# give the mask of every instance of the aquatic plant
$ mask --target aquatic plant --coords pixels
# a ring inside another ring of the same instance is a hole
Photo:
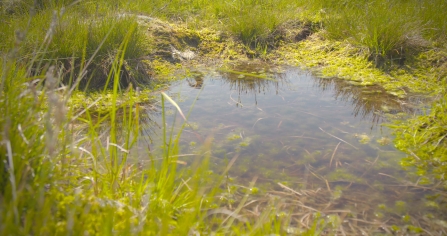
[[[418,168],[418,175],[426,177],[434,177],[439,180],[446,186],[447,160],[447,142],[446,138],[447,130],[447,95],[444,94],[440,99],[433,103],[430,111],[426,111],[425,115],[419,115],[404,121],[396,121],[392,127],[395,129],[396,138],[394,142],[397,148],[407,153],[409,155],[400,163],[406,167],[415,166]]]

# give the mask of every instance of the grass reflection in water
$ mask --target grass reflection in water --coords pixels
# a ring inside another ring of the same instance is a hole
[[[201,155],[201,146],[208,137],[213,137],[211,149],[212,167],[215,172],[222,171],[222,166],[226,166],[227,160],[237,155],[238,159],[230,170],[225,190],[221,197],[226,200],[228,209],[233,209],[253,187],[245,187],[253,178],[257,178],[255,193],[251,195],[240,213],[248,217],[254,217],[274,199],[279,202],[276,207],[292,217],[296,224],[309,226],[317,213],[326,215],[338,233],[390,233],[397,227],[410,232],[426,229],[432,230],[442,226],[434,224],[435,220],[445,218],[447,204],[445,194],[431,187],[417,185],[417,175],[402,170],[399,163],[404,154],[396,150],[390,142],[392,138],[387,128],[380,126],[388,117],[420,112],[417,104],[385,94],[382,88],[373,86],[365,87],[355,86],[348,82],[335,79],[318,79],[294,69],[283,70],[267,66],[245,65],[223,70],[200,77],[200,94],[189,117],[189,122],[196,125],[186,129],[182,139],[184,159],[188,163],[189,154]],[[190,81],[173,86],[170,92],[174,97],[178,95],[182,109],[189,110],[198,92]]]

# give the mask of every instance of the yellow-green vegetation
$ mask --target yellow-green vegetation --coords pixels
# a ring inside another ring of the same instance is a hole
[[[227,140],[232,141],[238,140],[243,138],[240,136],[242,135],[234,133],[230,133],[227,137]]]
[[[135,21],[125,18],[124,26],[117,15],[118,22],[100,17],[96,21],[77,15],[85,7],[91,9],[88,2],[63,9],[56,2],[26,1],[10,2],[1,1],[1,11],[2,27],[11,29],[1,32],[8,36],[2,43],[1,50],[0,113],[1,140],[0,153],[0,235],[52,234],[141,235],[145,234],[180,235],[217,232],[222,234],[250,232],[256,234],[280,233],[281,221],[268,216],[276,214],[274,209],[267,211],[264,219],[253,224],[242,220],[232,219],[227,221],[212,209],[220,206],[222,202],[216,199],[223,177],[211,175],[207,170],[207,157],[200,157],[194,162],[202,164],[193,165],[185,171],[177,170],[176,156],[179,152],[178,137],[168,133],[168,128],[163,121],[163,153],[158,157],[134,157],[132,149],[142,128],[140,111],[146,98],[132,86],[123,86],[123,76],[130,72],[130,62],[136,54],[131,54],[138,27]],[[67,27],[68,32],[79,30],[81,47],[68,50],[71,58],[63,58],[59,48],[75,46],[77,38],[74,33],[65,35],[56,27]],[[76,90],[84,79],[86,88],[95,85],[96,90],[86,95]],[[103,37],[91,52],[89,43],[95,41],[88,37]],[[83,19],[93,23],[86,26],[91,32],[83,33]],[[46,21],[33,22],[41,16],[51,16],[54,9],[55,14]],[[14,23],[26,23],[28,19],[30,27],[21,29]],[[57,44],[57,33],[65,40],[67,45]],[[27,15],[28,6],[34,6],[34,15]],[[130,159],[145,160],[149,165],[140,164]],[[95,4],[101,11],[107,1]],[[240,209],[233,209],[232,216],[239,216]],[[70,25],[73,19],[80,20],[79,25]],[[161,97],[162,111],[164,121],[164,97]],[[103,74],[89,73],[103,68]],[[136,53],[144,52],[144,48],[140,48]],[[81,125],[86,128],[82,130],[76,129]],[[61,20],[64,15],[68,21]],[[63,67],[67,63],[72,67]],[[95,23],[101,26],[97,29]],[[15,36],[12,32],[17,29]]]
[[[227,199],[219,188],[223,182],[226,171],[220,177],[207,170],[208,156],[202,156],[194,160],[194,164],[182,171],[177,169],[177,163],[186,164],[176,158],[179,152],[179,134],[170,133],[165,121],[164,97],[160,96],[163,120],[162,135],[164,143],[162,154],[157,158],[134,156],[132,149],[141,130],[139,104],[130,99],[120,105],[119,76],[111,77],[112,91],[96,96],[110,98],[110,103],[97,112],[88,108],[80,112],[76,106],[67,106],[71,88],[62,91],[58,86],[62,78],[57,77],[54,67],[50,67],[40,81],[33,83],[34,77],[28,75],[25,68],[21,68],[16,61],[1,61],[5,66],[2,71],[0,110],[4,114],[0,119],[2,131],[0,151],[2,159],[0,181],[0,231],[2,235],[47,234],[77,234],[142,235],[150,234],[185,235],[191,231],[207,233],[216,232],[223,234],[258,233],[280,233],[283,219],[270,218],[277,213],[273,208],[267,210],[262,220],[253,221],[253,226],[244,218],[239,217],[240,208],[230,211],[238,217],[228,222],[218,214],[230,212],[219,209],[222,204],[237,204],[231,195]],[[113,68],[119,71],[123,60],[118,60]],[[86,126],[80,138],[77,125]],[[248,194],[257,194],[255,189]],[[234,162],[229,162],[228,170]],[[249,188],[254,189],[254,181]],[[145,160],[149,165],[141,164]]]
[[[447,109],[447,96],[445,95],[433,104],[430,111],[426,111],[426,114],[418,116],[402,121],[396,121],[392,127],[395,129],[396,137],[395,143],[397,148],[409,154],[407,158],[403,159],[401,163],[404,166],[417,166],[419,176],[426,176],[430,177],[431,181],[423,181],[426,185],[436,180],[431,178],[432,175],[443,182],[444,186],[447,186],[446,178],[447,168],[445,163],[447,162]]]
[[[308,40],[296,43],[287,43],[278,50],[279,58],[287,63],[293,63],[307,69],[313,70],[318,77],[341,78],[352,81],[357,85],[366,86],[376,84],[380,84],[391,94],[401,97],[405,97],[408,89],[412,92],[427,93],[438,93],[442,91],[440,85],[445,72],[441,68],[430,66],[426,62],[419,59],[431,55],[437,59],[432,60],[442,60],[442,55],[433,56],[437,52],[429,51],[420,54],[419,58],[415,58],[415,64],[411,64],[401,68],[395,68],[390,71],[385,71],[374,66],[373,62],[368,60],[368,54],[346,42],[341,42],[324,39],[320,33],[312,35]]]
[[[356,135],[356,136],[361,144],[366,144],[370,142],[371,138],[366,134],[359,134],[361,135]]]
[[[163,153],[158,157],[135,157],[131,151],[141,130],[140,111],[149,105],[156,94],[150,92],[164,87],[167,81],[178,78],[178,71],[189,71],[183,66],[220,65],[228,61],[254,58],[303,67],[322,77],[335,77],[348,80],[358,86],[381,85],[389,93],[402,98],[413,92],[432,95],[437,98],[426,113],[407,120],[395,121],[396,147],[409,154],[401,163],[405,166],[417,166],[422,183],[428,184],[440,179],[446,187],[447,139],[446,81],[447,71],[447,22],[445,18],[447,3],[443,0],[365,0],[351,1],[319,0],[314,1],[268,0],[205,1],[201,0],[143,1],[115,0],[81,1],[8,0],[0,2],[0,205],[0,235],[90,234],[103,235],[122,235],[257,234],[261,235],[295,233],[312,235],[323,232],[325,226],[337,228],[341,220],[335,216],[328,217],[327,224],[318,218],[308,227],[291,227],[286,215],[274,206],[274,201],[266,203],[256,219],[246,219],[241,213],[249,195],[237,200],[234,195],[237,189],[225,174],[235,161],[229,161],[227,170],[217,176],[207,170],[208,156],[204,154],[185,169],[178,168],[179,140],[180,133],[171,135],[165,121],[164,98],[160,96],[163,119]],[[329,181],[363,183],[342,169],[327,175]],[[251,140],[235,133],[226,137],[230,141],[240,140],[238,150],[249,145]],[[302,161],[307,164],[316,162],[320,152],[304,154]],[[247,194],[260,194],[254,180],[249,185]],[[236,75],[267,78],[262,72]],[[333,192],[334,200],[342,196],[341,188]],[[420,227],[408,226],[410,232],[421,233]],[[145,158],[146,166],[130,159]],[[360,137],[360,141],[367,143],[370,137]],[[429,206],[436,207],[435,202],[426,202]],[[78,131],[79,124],[87,128]],[[403,206],[396,201],[396,209]],[[279,151],[272,148],[270,155]],[[378,142],[387,143],[383,137]]]
[[[250,137],[247,137],[243,139],[239,144],[240,147],[248,147],[250,145],[251,141],[252,141]]]
[[[115,101],[117,107],[122,108],[129,107],[130,104],[141,103],[147,104],[152,102],[156,100],[155,96],[152,90],[148,89],[136,92],[134,91],[129,91],[125,93],[121,93],[116,96],[110,91],[100,92],[95,92],[87,93],[79,91],[75,91],[70,98],[67,105],[75,111],[80,111],[87,110],[92,113],[101,113],[108,112],[111,105]]]
[[[386,137],[381,137],[381,138],[376,140],[376,142],[383,146],[386,145],[387,145],[391,142],[390,138]]]
[[[140,29],[135,17],[117,14],[106,4],[88,2],[77,4],[73,1],[10,1],[2,2],[2,15],[0,51],[3,57],[13,46],[16,53],[20,55],[20,62],[29,63],[28,71],[37,76],[47,69],[50,64],[57,65],[62,74],[63,83],[69,85],[76,84],[91,88],[103,87],[106,83],[108,75],[112,73],[110,69],[118,49],[128,32],[131,34],[128,40],[121,70],[120,84],[125,87],[129,84],[139,85],[147,82],[146,66],[140,60],[148,52],[145,38]]]

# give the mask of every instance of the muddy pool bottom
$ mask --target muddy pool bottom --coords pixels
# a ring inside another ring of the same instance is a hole
[[[289,68],[282,70],[273,68],[244,66],[233,70],[223,70],[205,74],[198,72],[171,86],[169,93],[186,114],[192,108],[188,124],[181,137],[182,153],[186,163],[189,155],[199,155],[206,139],[212,137],[211,156],[211,169],[217,173],[223,170],[230,159],[239,156],[229,172],[227,190],[219,196],[229,210],[236,208],[239,200],[248,192],[252,193],[239,214],[244,217],[258,217],[263,208],[275,199],[278,218],[282,215],[292,216],[289,233],[298,233],[311,226],[317,212],[336,234],[396,234],[416,233],[437,235],[447,233],[447,210],[446,193],[431,186],[418,184],[421,180],[412,170],[404,171],[398,162],[406,155],[393,147],[390,129],[381,124],[388,120],[419,112],[417,96],[403,100],[385,93],[382,88],[373,86],[361,87],[342,80],[316,78],[297,69]],[[168,111],[168,127],[173,123],[176,111],[172,106]],[[257,179],[256,186],[250,189],[246,187],[256,175]],[[151,143],[153,153],[157,153],[160,142]],[[156,122],[161,123],[161,117],[155,117]]]

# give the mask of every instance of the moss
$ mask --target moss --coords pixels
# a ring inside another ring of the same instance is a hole
[[[253,195],[255,195],[259,193],[259,188],[255,187],[254,187],[250,189],[250,193]]]
[[[381,212],[376,212],[375,215],[377,218],[381,219],[385,217],[385,215]]]
[[[242,142],[239,143],[239,146],[242,147],[248,147],[252,141],[253,140],[249,137],[245,137],[247,138],[244,138]]]
[[[402,221],[406,223],[410,223],[411,222],[411,218],[410,215],[406,214],[407,215],[402,216]]]
[[[395,131],[396,138],[394,143],[398,149],[409,154],[406,158],[402,159],[401,164],[405,167],[409,167],[416,166],[418,175],[430,178],[435,178],[443,181],[446,187],[445,176],[447,172],[447,142],[446,138],[447,130],[447,95],[444,95],[443,98],[435,102],[432,106],[432,111],[428,114],[418,116],[405,120],[394,121],[394,125],[390,125]],[[424,182],[431,182],[427,178]]]
[[[364,134],[356,135],[356,136],[361,144],[366,144],[370,142],[371,138],[367,135],[363,133]]]
[[[189,122],[186,124],[186,128],[187,127],[193,130],[197,130],[199,128],[199,124],[195,122]]]
[[[408,229],[410,232],[419,234],[424,232],[425,231],[421,228],[416,226],[410,225],[409,224]]]
[[[329,226],[334,229],[335,229],[339,228],[342,222],[342,221],[339,216],[335,214],[331,214],[326,217],[327,219],[326,221]]]
[[[351,81],[356,85],[365,86],[376,84],[383,86],[387,92],[398,97],[405,97],[407,94],[406,89],[415,92],[431,93],[440,91],[438,79],[442,75],[443,70],[438,67],[434,69],[433,64],[427,64],[424,58],[430,57],[435,52],[422,52],[417,60],[412,61],[403,69],[399,67],[394,67],[387,71],[376,68],[373,63],[368,60],[368,54],[360,48],[353,46],[347,42],[341,42],[324,39],[320,33],[315,33],[306,40],[300,42],[283,44],[271,57],[278,62],[283,63],[292,63],[303,68],[312,70],[315,75],[324,78],[331,78],[333,77],[345,79]],[[434,57],[439,59],[439,55]]]
[[[397,225],[392,225],[391,228],[392,231],[395,232],[399,232],[400,231],[400,227],[396,226]]]
[[[426,201],[425,204],[425,206],[436,209],[439,209],[440,207],[438,203],[434,201]]]
[[[340,188],[336,188],[332,193],[332,199],[335,200],[340,199],[343,193],[342,189]]]
[[[112,91],[100,92],[95,92],[87,93],[79,91],[75,91],[69,99],[68,106],[75,111],[82,111],[88,107],[89,112],[94,113],[104,113],[109,112],[113,100]],[[147,96],[153,91],[149,89],[146,89],[138,93],[132,91],[121,93],[117,100],[117,107],[120,108],[126,107],[131,104],[140,104],[149,103],[155,100],[155,96]]]
[[[382,146],[388,145],[391,141],[391,139],[387,137],[381,137],[381,138],[376,140],[376,142]]]
[[[227,136],[227,140],[232,141],[237,140],[243,138],[238,134],[232,133],[234,134],[230,134]]]
[[[403,201],[396,201],[395,204],[395,210],[396,212],[401,214],[405,212],[407,209],[407,204]]]
[[[156,79],[161,80],[171,80],[176,79],[175,74],[175,72],[181,68],[181,64],[173,64],[169,62],[164,60],[160,60],[156,59],[149,62],[149,64],[153,72],[153,75]]]

